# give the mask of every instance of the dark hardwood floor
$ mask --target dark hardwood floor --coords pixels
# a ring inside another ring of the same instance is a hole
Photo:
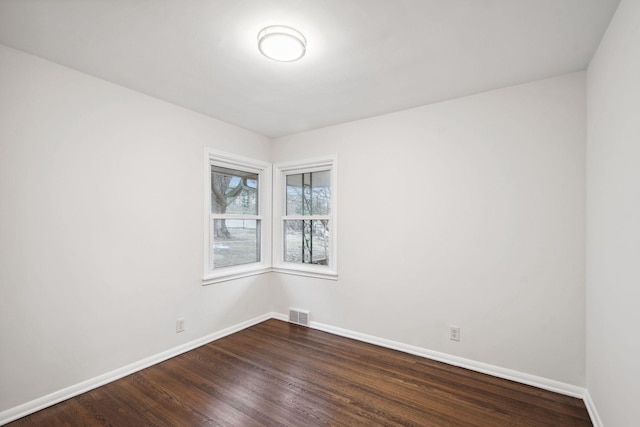
[[[8,426],[36,425],[41,426],[337,426],[377,425],[436,426],[591,426],[588,414],[581,400],[557,394],[422,358],[275,320],[269,320],[16,421]]]

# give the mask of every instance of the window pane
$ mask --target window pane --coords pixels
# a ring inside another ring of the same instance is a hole
[[[213,219],[214,230],[213,247],[213,262],[214,268],[219,268],[258,262],[260,261],[260,220],[245,220]]]
[[[330,210],[331,194],[330,171],[315,172],[287,175],[286,192],[287,201],[286,212],[287,215],[330,215]]]
[[[303,263],[325,265],[329,264],[329,220],[284,220],[285,237],[284,258],[285,262]]]
[[[258,214],[258,174],[214,166],[211,166],[211,181],[212,213],[217,214]]]

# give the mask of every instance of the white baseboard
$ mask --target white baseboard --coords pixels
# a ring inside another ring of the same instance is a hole
[[[521,372],[460,357],[394,341],[312,321],[310,327],[318,330],[388,348],[430,359],[509,380],[577,398],[584,398],[586,390],[581,387]],[[274,312],[273,317],[277,319],[287,321],[287,316]]]
[[[584,400],[586,407],[594,427],[603,427],[603,423],[596,409],[596,407],[588,390],[588,388],[585,393]]]
[[[561,382],[460,357],[349,330],[317,322],[311,320],[310,327],[318,330],[422,357],[536,387],[561,394],[583,399],[594,427],[602,427],[602,423],[587,389]],[[272,312],[257,317],[149,357],[96,377],[58,391],[10,409],[0,412],[0,426],[96,388],[171,358],[259,323],[272,318],[288,322],[288,317],[284,314]]]
[[[90,379],[4,411],[0,413],[0,426],[53,405],[99,387],[186,352],[244,329],[269,319],[273,317],[271,312],[257,317],[173,348],[125,366]]]
[[[590,395],[587,389],[577,386],[505,368],[447,354],[382,338],[312,321],[310,327],[318,330],[368,343],[434,360],[501,378],[532,386],[549,391],[582,399],[584,402],[594,427],[599,427],[603,426]],[[287,315],[272,312],[272,317],[279,320],[288,321]]]

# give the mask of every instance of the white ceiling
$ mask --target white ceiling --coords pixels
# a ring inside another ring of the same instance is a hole
[[[585,69],[620,0],[0,0],[0,43],[257,132],[272,137],[280,136]],[[303,32],[308,41],[307,55],[298,63],[277,63],[260,56],[255,38],[262,27],[274,24],[290,25]]]

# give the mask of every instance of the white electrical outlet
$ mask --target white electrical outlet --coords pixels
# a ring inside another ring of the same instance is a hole
[[[460,341],[460,329],[459,327],[451,326],[450,329],[450,340],[456,341]]]
[[[185,322],[184,318],[180,318],[176,320],[176,333],[184,332],[185,328]]]

